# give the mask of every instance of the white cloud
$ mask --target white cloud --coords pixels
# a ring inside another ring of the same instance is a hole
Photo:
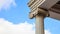
[[[12,24],[12,22],[10,22],[2,18],[0,18],[0,34],[35,34],[35,30],[33,29],[35,26],[35,24],[30,24],[26,22],[18,24]],[[45,30],[45,34],[51,34],[51,32],[49,30]]]
[[[45,34],[50,34],[52,33],[48,30],[45,30]]]
[[[15,0],[0,0],[0,10],[3,9],[8,9],[11,5],[16,6]]]

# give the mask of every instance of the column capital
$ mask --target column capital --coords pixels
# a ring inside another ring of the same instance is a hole
[[[36,15],[40,15],[38,16],[42,15],[45,16],[43,17],[49,16],[49,12],[47,10],[40,8],[36,8],[36,9],[31,11],[29,15],[29,16],[31,19],[35,17]]]

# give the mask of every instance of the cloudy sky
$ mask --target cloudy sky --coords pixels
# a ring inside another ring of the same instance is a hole
[[[0,0],[0,34],[35,34],[35,18],[33,19],[29,19],[28,15],[30,11],[29,6],[28,8],[27,3],[30,1],[28,0]],[[47,17],[44,19],[44,20],[45,34],[60,34],[60,21],[58,21],[58,20]]]

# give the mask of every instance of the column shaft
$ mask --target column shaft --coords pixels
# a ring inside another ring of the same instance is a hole
[[[44,16],[40,15],[42,16],[39,15],[36,15],[36,34],[44,34]]]

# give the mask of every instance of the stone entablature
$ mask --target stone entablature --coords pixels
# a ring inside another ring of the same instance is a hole
[[[28,4],[29,8],[30,6],[31,11],[33,11],[37,8],[40,7],[48,10],[49,9],[60,0],[30,0],[30,2]]]

